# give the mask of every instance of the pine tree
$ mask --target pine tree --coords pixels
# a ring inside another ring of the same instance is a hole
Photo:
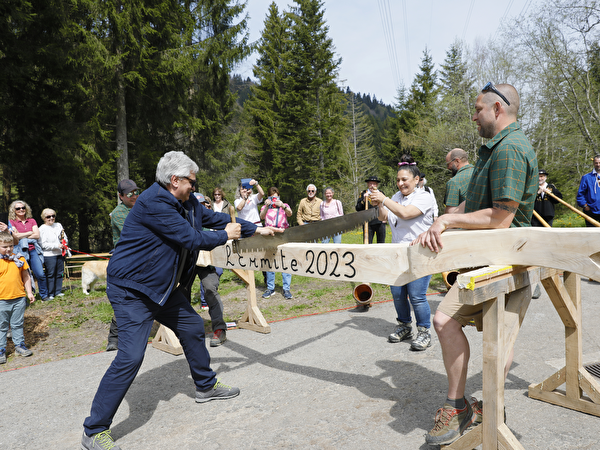
[[[273,184],[277,184],[277,173],[284,168],[285,158],[280,149],[281,145],[280,141],[284,125],[282,118],[282,111],[285,107],[284,101],[288,80],[287,63],[290,57],[290,35],[291,21],[286,15],[280,16],[276,3],[272,2],[269,8],[268,14],[264,22],[265,27],[262,34],[258,49],[259,56],[253,70],[254,75],[260,81],[251,90],[252,95],[245,104],[245,108],[251,120],[251,129],[250,133],[253,140],[254,148],[248,158],[249,165],[257,170],[256,176],[262,180],[266,179]],[[281,192],[284,186],[278,186]]]
[[[364,110],[365,106],[361,104],[353,93],[349,93],[347,114],[348,130],[347,135],[344,140],[344,153],[348,169],[345,173],[340,171],[340,178],[346,188],[342,192],[347,194],[344,199],[348,198],[353,201],[358,197],[364,181],[366,177],[373,174],[376,164],[376,155],[373,143],[373,129],[369,120],[369,116],[365,114]],[[348,187],[352,189],[350,193]]]

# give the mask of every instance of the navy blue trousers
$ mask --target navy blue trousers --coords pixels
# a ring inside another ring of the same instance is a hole
[[[210,367],[210,356],[205,344],[205,333],[203,320],[191,306],[186,297],[179,289],[175,290],[163,306],[153,303],[149,298],[137,291],[122,288],[108,282],[106,291],[115,313],[119,331],[119,341],[117,354],[101,381],[92,404],[90,416],[84,420],[84,432],[89,436],[109,429],[117,410],[136,376],[143,361],[149,337],[154,320],[171,329],[180,341],[190,368],[192,378],[198,390],[204,391],[209,389],[216,383],[216,375]]]

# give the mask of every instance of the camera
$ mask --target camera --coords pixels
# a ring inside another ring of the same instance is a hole
[[[276,207],[274,203],[275,202],[279,199],[279,198],[275,196],[272,196],[268,197],[268,199],[271,203],[271,205],[269,205],[273,208],[277,208]]]

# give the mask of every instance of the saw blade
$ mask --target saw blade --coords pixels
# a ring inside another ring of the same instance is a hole
[[[309,223],[307,224],[286,229],[283,233],[277,233],[273,236],[266,236],[258,235],[234,241],[234,251],[240,252],[270,250],[274,250],[280,245],[288,243],[303,242],[313,242],[320,238],[331,237],[342,232],[350,231],[378,217],[378,207],[370,209],[322,221]]]

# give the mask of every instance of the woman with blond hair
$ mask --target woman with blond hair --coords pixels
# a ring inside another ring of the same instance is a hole
[[[41,245],[44,257],[46,269],[46,277],[49,296],[48,299],[51,300],[59,296],[65,296],[62,292],[62,287],[64,267],[64,256],[67,250],[68,239],[61,224],[56,221],[56,212],[50,208],[46,208],[42,212],[41,216],[45,223],[39,227]]]
[[[30,206],[26,202],[19,200],[12,202],[9,208],[9,220],[13,228],[13,237],[16,237],[19,241],[18,251],[22,253],[30,266],[38,285],[39,293],[43,301],[48,300],[48,293],[43,265],[44,261],[41,247],[38,241],[40,237],[39,230],[36,222],[33,218]]]

